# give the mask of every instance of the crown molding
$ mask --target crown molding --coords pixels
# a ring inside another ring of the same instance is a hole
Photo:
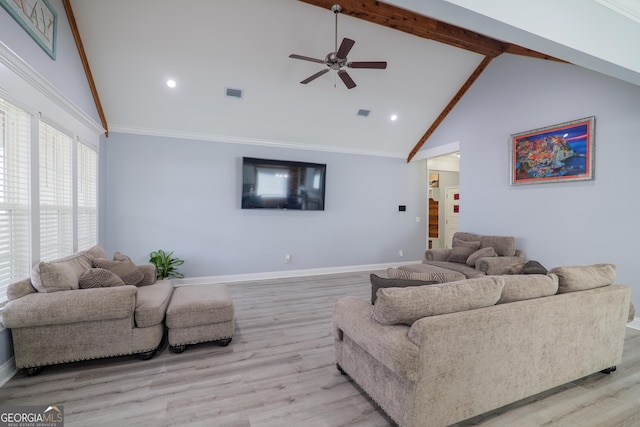
[[[101,134],[106,132],[102,126],[77,106],[68,98],[38,72],[1,41],[0,42],[0,64],[4,65],[12,72],[23,80],[37,91],[53,102],[70,115],[96,134]]]

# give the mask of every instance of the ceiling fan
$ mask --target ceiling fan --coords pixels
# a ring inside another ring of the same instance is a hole
[[[326,55],[325,60],[294,54],[288,55],[291,58],[325,64],[328,68],[322,70],[301,81],[300,84],[306,84],[327,73],[331,69],[336,70],[338,75],[348,89],[356,88],[356,84],[343,67],[354,68],[377,69],[386,69],[387,61],[351,62],[347,62],[347,56],[355,43],[353,39],[343,38],[339,48],[337,43],[338,37],[338,15],[342,10],[341,5],[335,4],[331,8],[335,15],[335,50]]]

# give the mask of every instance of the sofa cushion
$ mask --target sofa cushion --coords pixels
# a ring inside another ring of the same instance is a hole
[[[371,290],[371,303],[374,304],[377,297],[377,290],[381,288],[396,287],[422,286],[427,285],[434,284],[439,282],[435,280],[414,280],[410,279],[390,278],[386,278],[380,277],[375,274],[370,274]]]
[[[396,324],[411,324],[420,318],[484,307],[495,305],[500,298],[504,285],[504,280],[499,276],[487,276],[485,277],[433,285],[403,288],[388,288],[379,290],[377,299],[372,311],[372,319],[379,323],[387,325]]]
[[[157,279],[156,266],[152,264],[144,264],[140,265],[136,265],[137,270],[139,270],[143,275],[143,279],[135,285],[139,287],[142,286],[147,286],[155,283]],[[116,261],[131,261],[130,257],[126,255],[116,251],[113,259]]]
[[[474,252],[480,248],[480,241],[466,241],[454,238],[453,239],[452,249],[447,259],[448,262],[466,263],[468,257]]]
[[[484,247],[486,248],[479,249],[469,255],[466,261],[467,266],[475,267],[476,262],[479,258],[488,257],[494,257],[498,256],[493,247]]]
[[[616,265],[605,263],[586,266],[568,266],[552,268],[549,272],[557,275],[559,279],[559,286],[558,293],[565,293],[596,288],[610,285],[614,282],[616,275]]]
[[[537,274],[529,274],[527,275],[509,275],[501,276],[504,282],[504,287],[500,298],[497,304],[507,303],[512,302],[554,295],[558,292],[558,277],[554,274],[545,275]]]
[[[466,241],[480,241],[481,243],[480,248],[493,247],[498,256],[516,256],[515,238],[511,236],[502,236],[482,235],[460,231],[455,233],[453,237]]]
[[[102,287],[124,286],[125,284],[116,274],[106,269],[100,268],[91,268],[84,273],[80,278],[79,283],[79,288],[84,289]]]
[[[172,294],[173,290],[172,284],[170,280],[158,280],[155,284],[138,288],[135,310],[135,322],[137,327],[147,327],[156,325],[163,322],[168,304]]]
[[[101,258],[94,258],[92,261],[93,267],[106,269],[116,274],[127,285],[135,285],[143,280],[144,276],[130,260],[122,260],[120,261]]]
[[[401,266],[397,268],[387,268],[387,276],[390,278],[396,278],[413,280],[434,281],[441,283],[462,280],[466,278],[464,274],[451,269],[440,267],[425,263],[420,264],[414,264]],[[452,263],[443,262],[448,265]]]

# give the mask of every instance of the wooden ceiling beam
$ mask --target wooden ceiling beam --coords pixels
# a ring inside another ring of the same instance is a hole
[[[431,18],[391,5],[374,0],[298,0],[330,11],[331,7],[338,2],[342,8],[341,13],[383,26],[473,52],[485,56],[482,61],[428,129],[409,154],[407,163],[413,158],[431,135],[442,122],[491,61],[495,57],[503,53],[508,53],[561,62],[566,62],[548,55],[510,43],[506,43],[460,27]]]
[[[407,163],[411,161],[412,159],[422,147],[427,140],[436,129],[460,100],[466,92],[489,64],[493,58],[485,57],[481,63],[476,68],[463,85],[450,101],[411,151],[407,159]]]
[[[103,127],[105,130],[105,136],[108,137],[108,125],[102,106],[100,99],[92,74],[80,35],[70,2],[70,0],[63,0],[64,7],[72,32],[77,48],[87,79],[93,99]]]
[[[330,10],[331,6],[337,2],[341,5],[342,9],[341,13],[394,29],[420,37],[433,40],[463,49],[475,52],[484,56],[495,57],[503,52],[503,44],[499,41],[468,30],[391,5],[372,0],[300,0],[300,1]]]

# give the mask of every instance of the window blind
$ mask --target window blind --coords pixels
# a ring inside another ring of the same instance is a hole
[[[84,250],[96,245],[97,241],[97,152],[92,148],[82,143],[78,143],[77,148],[77,238],[78,250]]]
[[[73,234],[72,165],[72,137],[44,121],[40,119],[39,128],[39,165],[40,177],[39,181],[40,237],[40,261],[48,261],[68,255],[73,254]]]
[[[2,145],[0,149],[0,306],[6,299],[6,289],[9,284],[28,277],[30,272],[30,130],[30,114],[9,102],[0,98],[0,140]]]

